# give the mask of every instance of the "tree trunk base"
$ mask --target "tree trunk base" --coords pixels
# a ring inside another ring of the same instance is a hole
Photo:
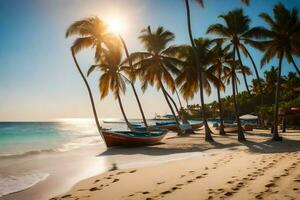
[[[205,134],[205,141],[209,142],[213,142],[214,141],[211,135],[209,134]]]
[[[244,132],[241,130],[239,130],[238,133],[238,141],[242,142],[245,141],[246,141],[246,139],[244,135]]]
[[[219,135],[226,135],[226,132],[224,130],[224,126],[220,125],[222,126],[220,126]]]
[[[281,136],[280,137],[278,133],[276,133],[274,134],[273,132],[272,141],[282,141],[283,139]]]

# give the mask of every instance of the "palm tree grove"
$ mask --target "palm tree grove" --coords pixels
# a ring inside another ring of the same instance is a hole
[[[22,0],[1,0],[0,5],[1,38],[0,61],[0,200],[183,200],[254,200],[300,200],[300,0],[104,0]]]

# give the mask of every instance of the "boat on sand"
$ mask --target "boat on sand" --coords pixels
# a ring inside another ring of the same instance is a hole
[[[160,130],[158,131],[145,132],[129,131],[102,131],[107,147],[118,146],[124,145],[131,146],[135,146],[146,145],[156,143],[162,140],[167,133],[168,132],[164,130]]]

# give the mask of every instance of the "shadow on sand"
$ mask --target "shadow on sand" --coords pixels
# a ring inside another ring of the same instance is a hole
[[[252,153],[283,153],[300,151],[300,140],[293,140],[283,137],[283,141],[279,142],[271,141],[271,137],[270,133],[251,133],[247,132],[246,135],[248,137],[247,141],[243,142],[238,142],[235,134],[229,134],[225,136],[221,136],[214,134],[215,141],[211,142],[204,142],[203,135],[191,135],[187,137],[170,137],[166,139],[163,143],[154,144],[154,145],[134,147],[130,146],[109,148],[104,152],[97,156],[116,155],[135,155],[139,154],[155,156],[174,154],[178,153],[201,152],[212,149],[225,149],[234,150],[238,147],[246,147],[246,151],[247,150]],[[191,140],[193,142],[187,141],[180,141],[185,139],[184,138]],[[300,134],[296,134],[297,136]]]

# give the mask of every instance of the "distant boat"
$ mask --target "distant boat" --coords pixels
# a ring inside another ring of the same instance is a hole
[[[105,141],[108,147],[126,145],[135,145],[139,146],[140,145],[144,145],[156,143],[162,140],[167,133],[167,131],[161,130],[159,131],[144,132],[128,131],[104,131],[102,132],[104,136]]]
[[[164,129],[172,131],[177,131],[178,127],[177,129],[176,122],[170,121],[172,122],[156,122],[156,127],[162,129]],[[190,124],[186,127],[190,127],[192,128],[188,128],[185,130],[189,129],[193,129],[193,130],[201,128],[203,125],[203,123],[198,123],[196,124]],[[183,124],[182,127],[184,127]]]
[[[103,120],[103,123],[125,123],[125,121],[113,121],[107,120]]]
[[[176,122],[174,121],[170,121],[166,122],[156,122],[155,124],[158,126],[171,125],[176,125]]]
[[[154,116],[153,120],[173,120],[174,119],[173,115],[168,115],[170,114],[164,115],[163,116],[155,113],[155,118]]]

